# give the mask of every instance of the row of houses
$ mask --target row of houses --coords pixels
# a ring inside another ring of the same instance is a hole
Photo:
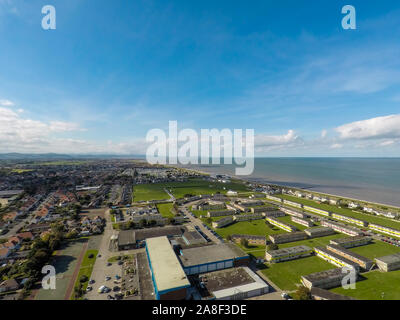
[[[362,227],[366,227],[368,226],[368,222],[363,220],[358,219],[351,217],[346,216],[334,213],[332,213],[332,218],[339,220],[344,221],[348,223],[355,224]]]
[[[313,227],[314,225],[314,224],[311,220],[298,218],[299,217],[293,217],[292,215],[291,220],[294,222],[307,227]]]
[[[360,255],[338,245],[330,244],[325,248],[359,265],[362,269],[369,270],[373,267],[374,263],[372,260]]]
[[[323,220],[321,223],[322,226],[331,228],[336,231],[340,233],[343,233],[352,236],[358,236],[362,235],[362,232],[360,230],[341,224],[340,223],[326,220]]]
[[[310,256],[313,254],[313,249],[309,247],[304,245],[299,245],[301,246],[296,246],[292,247],[269,251],[267,250],[265,254],[265,258],[268,262],[275,263],[292,260]]]
[[[266,221],[267,221],[273,225],[278,227],[284,230],[289,232],[293,232],[297,230],[297,228],[293,226],[282,222],[274,218],[268,217],[267,216]]]

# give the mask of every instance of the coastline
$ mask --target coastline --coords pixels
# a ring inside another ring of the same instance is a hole
[[[258,181],[264,178],[245,178],[234,175],[230,175],[225,173],[212,173],[198,169],[194,169],[186,168],[191,170],[195,172],[207,175],[215,174],[228,176],[233,178],[239,180],[250,183],[255,183],[263,185],[274,185],[283,188],[288,188],[297,190],[301,190],[305,192],[316,193],[323,195],[337,198],[341,198],[352,201],[357,202],[361,202],[377,206],[382,206],[395,209],[400,210],[400,206],[399,206],[377,202],[374,202],[366,200],[354,198],[352,197],[333,194],[310,189],[287,185],[283,185],[279,184],[260,181]]]

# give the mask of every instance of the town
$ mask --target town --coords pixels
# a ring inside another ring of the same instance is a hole
[[[140,159],[61,159],[55,160],[0,160],[0,299],[7,300],[293,300],[400,299],[396,281],[400,274],[400,208],[280,186],[256,183],[227,176],[162,165],[151,165]],[[56,274],[54,290],[42,287],[43,266],[54,266]],[[355,275],[355,289],[345,289],[342,283],[348,273],[343,272],[343,267],[353,270]]]

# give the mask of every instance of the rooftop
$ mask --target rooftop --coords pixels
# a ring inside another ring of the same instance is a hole
[[[159,292],[171,289],[190,286],[190,284],[168,239],[165,235],[161,237],[151,238],[146,240],[146,246],[155,283]]]
[[[187,267],[219,261],[227,260],[242,257],[247,257],[248,255],[235,245],[231,244],[215,244],[217,245],[212,245],[193,248],[185,249],[182,250],[182,254],[179,258],[183,266]]]
[[[384,256],[382,257],[376,258],[377,261],[382,262],[387,264],[394,263],[399,263],[400,261],[400,253],[396,253],[396,254]]]

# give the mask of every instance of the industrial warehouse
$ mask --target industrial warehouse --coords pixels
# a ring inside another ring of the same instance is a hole
[[[147,255],[157,300],[181,300],[186,298],[187,290],[191,285],[175,254],[167,237],[163,237],[151,238],[146,240],[146,251]]]
[[[235,245],[230,243],[225,243],[223,244],[219,244],[200,247],[186,249],[182,249],[180,252],[179,258],[186,274],[190,275],[202,273],[239,266],[248,265],[250,259],[249,255],[245,253]]]
[[[211,300],[241,300],[264,294],[269,292],[269,287],[260,277],[247,267],[236,267],[238,268],[233,268],[210,272],[208,273],[204,273],[198,276],[191,276],[191,279],[195,284],[202,299]]]
[[[265,258],[268,262],[276,263],[284,261],[292,260],[304,257],[310,256],[313,254],[313,250],[310,247],[302,245],[298,246],[286,248],[275,250],[270,251],[266,251]]]

